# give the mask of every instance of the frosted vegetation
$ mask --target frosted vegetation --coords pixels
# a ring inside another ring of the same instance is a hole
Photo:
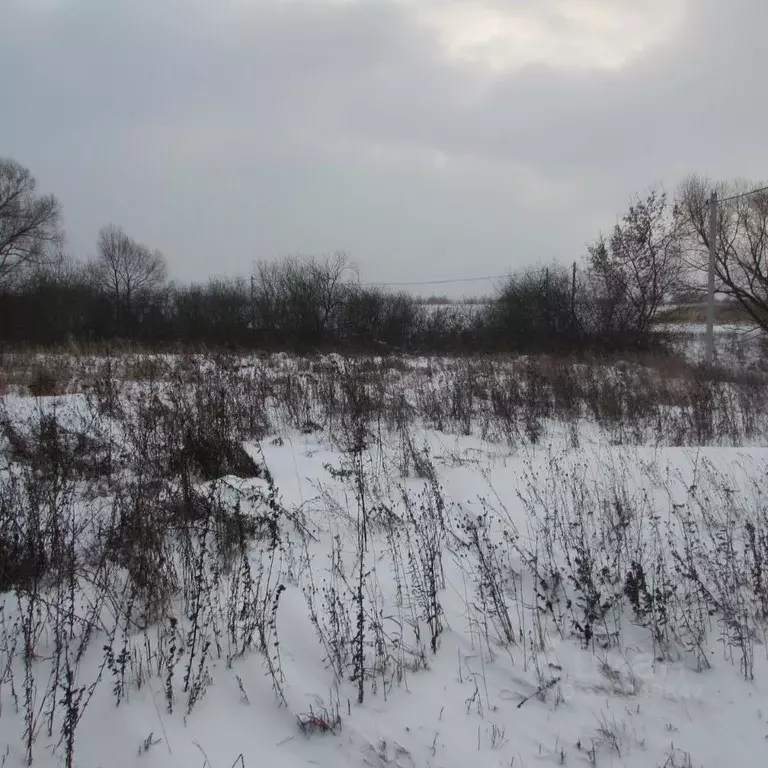
[[[681,359],[489,358],[149,356],[90,357],[5,355],[9,383],[0,418],[0,764],[51,766],[438,766],[613,765],[642,766],[759,765],[767,732],[768,508],[765,489],[768,392],[763,373],[702,369]]]

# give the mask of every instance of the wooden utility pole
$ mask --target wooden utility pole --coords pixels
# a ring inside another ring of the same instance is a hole
[[[575,306],[576,296],[576,282],[577,264],[574,260],[572,270],[571,296],[570,307],[570,316],[572,327],[572,332],[576,326],[576,310]]]
[[[709,202],[709,254],[708,277],[708,290],[706,320],[706,364],[712,367],[714,360],[714,308],[716,247],[718,224],[718,202],[717,193],[713,192]]]
[[[256,322],[255,289],[255,279],[252,273],[250,277],[250,337],[253,338],[256,332]]]

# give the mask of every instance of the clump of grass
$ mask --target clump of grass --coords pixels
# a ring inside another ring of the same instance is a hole
[[[330,709],[320,703],[317,708],[310,707],[309,712],[301,714],[297,716],[297,723],[300,730],[305,736],[310,736],[318,734],[329,734],[336,735],[342,730],[342,722],[337,706]]]

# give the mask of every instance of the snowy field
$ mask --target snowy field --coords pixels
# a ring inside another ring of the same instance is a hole
[[[713,377],[681,360],[606,363],[542,358],[486,359],[157,357],[33,361],[50,366],[63,393],[34,398],[16,384],[0,405],[0,765],[215,768],[286,766],[441,768],[539,766],[763,766],[768,754],[768,386],[755,355]]]
[[[765,370],[768,366],[768,344],[757,326],[747,323],[739,324],[718,324],[714,326],[715,336],[715,363],[729,370]],[[682,325],[671,325],[659,326],[670,333],[674,341],[674,346],[677,352],[693,362],[703,362],[706,354],[705,342],[706,324],[691,323]]]

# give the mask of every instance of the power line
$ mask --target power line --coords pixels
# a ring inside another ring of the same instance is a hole
[[[756,194],[768,191],[768,186],[764,186],[750,191],[733,195],[728,197],[722,198],[717,201],[720,203],[727,202]]]
[[[462,283],[486,281],[505,278],[510,275],[507,273],[503,274],[478,277],[415,281],[392,282],[362,283],[363,287],[398,287],[426,285],[436,285]]]
[[[476,277],[413,281],[387,282],[374,282],[360,284],[364,287],[400,287],[455,284],[460,283],[468,283],[503,279],[509,277],[509,273]],[[736,194],[723,198],[718,199],[718,204],[735,200],[764,192],[768,192],[768,185],[745,192]]]

